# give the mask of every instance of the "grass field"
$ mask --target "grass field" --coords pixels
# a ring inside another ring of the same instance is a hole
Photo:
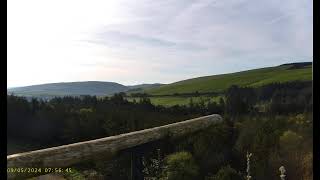
[[[277,82],[285,82],[298,80],[303,81],[312,80],[312,69],[311,65],[307,66],[303,68],[294,69],[290,69],[291,65],[286,65],[284,66],[280,66],[258,69],[234,73],[202,77],[181,81],[148,90],[146,90],[146,93],[156,95],[167,95],[177,93],[191,93],[197,91],[201,93],[210,92],[222,92],[232,85],[247,86],[252,87],[256,87],[267,84]]]
[[[168,107],[170,106],[179,105],[188,105],[192,97],[193,102],[196,103],[201,101],[202,100],[206,103],[210,102],[208,101],[215,102],[213,101],[218,102],[220,97],[222,97],[223,96],[208,97],[208,96],[190,97],[182,97],[174,96],[170,97],[149,97],[151,101],[152,104],[156,105],[160,105]],[[138,103],[140,98],[132,97],[128,97],[127,99],[132,102],[135,99]]]

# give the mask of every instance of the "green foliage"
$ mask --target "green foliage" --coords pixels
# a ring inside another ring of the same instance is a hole
[[[222,124],[218,124],[200,132],[194,136],[193,136],[191,141],[192,143],[192,148],[194,156],[198,163],[200,168],[200,173],[204,174],[213,170],[215,172],[222,166],[227,163],[229,157],[230,157],[232,148],[234,143],[234,129],[228,123],[224,122]]]
[[[122,94],[116,94],[114,97],[99,99],[91,96],[73,97],[55,98],[47,102],[35,100],[28,102],[25,98],[8,95],[7,97],[8,107],[7,111],[8,115],[7,121],[8,137],[42,144],[45,146],[53,146],[93,139],[104,137],[157,126],[175,122],[193,117],[197,114],[184,113],[189,109],[182,107],[175,107],[171,108],[157,107],[151,104],[149,99],[145,98],[141,101],[137,103],[132,103],[125,100]]]
[[[297,133],[290,130],[286,130],[280,137],[280,145],[282,149],[284,149],[289,152],[289,151],[293,151],[298,149],[299,148],[301,144],[303,139],[302,136],[298,135]]]
[[[230,165],[226,166],[225,166],[220,169],[214,176],[207,177],[206,180],[242,180],[243,178],[236,170],[230,167]]]
[[[198,174],[198,167],[195,162],[192,155],[188,152],[177,152],[179,153],[175,153],[168,156],[165,161],[166,167],[163,173],[164,178],[168,180],[193,180],[197,178]]]
[[[254,143],[254,139],[257,133],[257,132],[262,125],[261,120],[262,122],[262,119],[252,118],[250,120],[248,116],[244,118],[248,118],[241,123],[238,123],[237,125],[239,130],[239,134],[234,148],[240,152],[252,151]]]
[[[192,96],[188,97],[178,96],[163,96],[161,97],[149,97],[150,101],[153,105],[159,105],[167,107],[171,107],[175,105],[184,105],[189,106],[190,104],[191,99],[195,105],[203,100],[206,103],[218,102],[220,97],[223,98],[223,96],[197,96],[199,97]],[[131,102],[133,102],[135,99],[136,102],[140,100],[142,98],[138,97],[127,97],[126,99]]]
[[[285,130],[279,138],[280,148],[280,155],[281,155],[283,159],[282,163],[286,166],[286,168],[292,170],[287,173],[288,178],[300,177],[305,176],[302,174],[309,174],[311,169],[311,173],[312,172],[310,164],[308,165],[305,163],[306,161],[310,163],[310,159],[308,159],[308,154],[310,157],[310,153],[312,153],[312,149],[303,146],[304,137],[299,134],[298,133],[291,130]]]
[[[274,88],[274,92],[272,94],[268,112],[274,114],[289,114],[293,112],[295,112],[295,114],[299,113],[308,112],[312,111],[312,91],[311,84],[308,85],[303,83],[288,83],[286,84],[281,86],[280,84],[277,88]]]
[[[233,117],[236,116],[238,116],[247,113],[252,112],[253,105],[256,103],[256,98],[254,90],[251,88],[239,88],[238,86],[234,85],[233,85],[227,90],[226,95],[226,102],[225,109],[227,113],[228,114]]]

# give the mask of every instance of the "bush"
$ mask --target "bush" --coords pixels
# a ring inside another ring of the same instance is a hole
[[[206,178],[206,180],[241,180],[243,179],[239,173],[234,169],[232,168],[228,165],[229,166],[222,167],[214,176]]]
[[[198,169],[199,169],[194,160],[193,156],[188,152],[180,152],[169,155],[165,160],[165,164],[166,166],[164,171],[163,174],[164,179],[171,180],[192,180],[197,179],[198,174]]]
[[[303,139],[302,136],[301,136],[295,132],[291,131],[292,130],[288,130],[284,132],[282,136],[280,136],[280,144],[281,148],[287,151],[287,152],[291,152],[295,150],[298,150],[301,144]]]

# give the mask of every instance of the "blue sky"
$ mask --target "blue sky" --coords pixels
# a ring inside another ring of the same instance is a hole
[[[312,61],[313,47],[313,6],[312,1],[302,0],[193,0],[139,0],[135,1],[125,0],[110,0],[106,1],[96,0],[8,0],[8,83],[8,87],[57,82],[84,81],[111,81],[129,85],[143,83],[169,83],[185,79],[201,76],[227,73],[297,61]]]

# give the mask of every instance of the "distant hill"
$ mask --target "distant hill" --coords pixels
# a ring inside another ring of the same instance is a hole
[[[185,80],[161,86],[161,87],[146,90],[146,93],[154,95],[171,95],[177,93],[192,93],[198,91],[199,93],[216,92],[222,92],[232,85],[255,87],[267,84],[276,82],[301,81],[308,81],[312,80],[312,62],[303,62],[301,63],[293,63],[280,65],[280,66],[264,68],[245,71],[233,73],[201,77]]]
[[[46,97],[55,96],[63,96],[70,95],[68,96],[91,95],[101,96],[110,95],[119,92],[124,92],[128,90],[129,88],[123,85],[117,83],[111,82],[88,81],[86,82],[77,82],[59,83],[55,83],[36,85],[21,87],[7,89],[8,93],[14,93],[15,95],[30,96]]]
[[[106,96],[111,95],[115,93],[142,90],[154,87],[158,87],[162,85],[158,83],[152,84],[143,84],[128,86],[113,82],[89,81],[84,82],[78,82],[56,83],[52,83],[36,85],[22,87],[10,88],[7,91],[8,94],[14,94],[19,96],[32,97],[40,97],[45,99],[49,99],[53,97],[60,96],[74,96],[87,95]]]
[[[312,80],[312,62],[303,62],[301,63],[292,63],[280,65],[280,66],[256,69],[234,73],[209,76],[195,78],[181,81],[170,84],[161,84],[157,83],[153,84],[143,84],[130,86],[126,86],[118,83],[112,82],[91,81],[81,82],[55,83],[12,88],[7,89],[8,94],[14,94],[19,96],[49,98],[57,96],[72,96],[87,95],[106,96],[121,92],[131,93],[144,92],[154,95],[172,95],[176,93],[193,93],[197,91],[200,93],[222,92],[232,85],[255,87],[275,82],[300,81],[308,81]]]

